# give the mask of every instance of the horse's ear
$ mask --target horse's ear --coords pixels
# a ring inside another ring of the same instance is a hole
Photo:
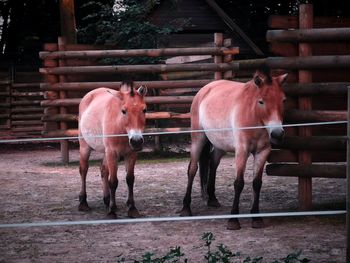
[[[259,87],[263,84],[263,80],[260,76],[256,74],[254,77],[254,82],[257,87]]]
[[[121,85],[120,90],[121,92],[126,93],[131,92],[132,88],[132,83],[128,82],[123,82]]]
[[[143,85],[141,85],[137,90],[137,91],[140,95],[144,97],[147,93],[147,87]]]
[[[288,73],[281,75],[277,77],[277,79],[280,85],[282,85],[286,82],[288,75]]]

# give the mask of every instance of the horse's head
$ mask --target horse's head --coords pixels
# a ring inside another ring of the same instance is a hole
[[[286,81],[287,74],[281,75],[273,78],[270,74],[270,70],[266,68],[256,71],[254,75],[253,82],[256,87],[257,92],[256,101],[257,106],[256,107],[258,114],[263,125],[268,126],[268,131],[271,143],[277,143],[283,140],[284,134],[284,130],[282,126],[283,120],[283,116],[284,104],[286,100],[285,94],[282,88],[282,84]]]
[[[141,86],[135,90],[132,85],[132,83],[122,83],[120,90],[117,96],[122,102],[120,110],[122,124],[125,128],[128,135],[129,140],[129,144],[132,150],[137,151],[143,150],[142,149],[144,141],[142,134],[145,128],[146,120],[145,114],[146,112],[146,104],[144,98],[147,92],[147,87]]]

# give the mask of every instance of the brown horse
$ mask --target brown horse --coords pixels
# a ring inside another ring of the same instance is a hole
[[[236,178],[234,182],[235,194],[231,214],[239,214],[239,198],[244,186],[244,175],[247,159],[251,153],[254,157],[254,177],[253,181],[254,201],[252,206],[251,213],[259,213],[259,197],[262,184],[262,175],[264,166],[271,149],[270,142],[278,142],[284,137],[284,131],[282,125],[284,103],[286,98],[281,86],[286,79],[287,74],[276,77],[271,77],[269,68],[264,68],[255,72],[253,79],[246,83],[235,82],[226,80],[220,80],[209,83],[198,92],[193,101],[191,108],[191,130],[209,130],[203,133],[199,132],[191,133],[191,158],[188,169],[188,179],[187,190],[183,202],[183,207],[181,211],[181,216],[192,216],[190,205],[193,180],[197,171],[199,162],[202,193],[207,195],[208,206],[218,207],[220,204],[215,195],[215,186],[216,170],[223,155],[227,152],[235,152]],[[240,229],[239,219],[230,219],[228,223],[228,229]],[[253,218],[252,226],[256,228],[263,227],[263,220],[259,218]],[[240,127],[269,126],[261,129],[239,129]],[[224,127],[225,131],[209,131],[213,129],[219,129]]]
[[[129,192],[127,201],[129,217],[139,217],[140,215],[135,205],[133,194],[134,176],[134,168],[136,160],[136,152],[142,149],[144,140],[142,134],[145,127],[145,121],[146,106],[144,97],[147,92],[147,87],[141,86],[135,91],[131,83],[122,83],[120,91],[104,88],[98,88],[86,94],[83,98],[79,106],[79,114],[80,172],[82,185],[79,197],[79,211],[85,211],[90,209],[87,202],[86,187],[86,178],[88,170],[88,162],[91,150],[94,150],[105,153],[100,168],[101,172],[103,191],[103,200],[107,208],[108,217],[112,218],[116,218],[116,207],[115,194],[118,184],[117,174],[118,160],[124,157],[127,174],[126,175],[126,180]],[[126,134],[128,136],[112,136]]]

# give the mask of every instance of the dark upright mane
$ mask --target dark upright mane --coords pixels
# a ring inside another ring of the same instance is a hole
[[[121,86],[125,85],[129,87],[130,87],[130,96],[133,97],[135,95],[133,85],[133,81],[131,80],[126,80],[122,82]]]
[[[267,66],[267,65],[263,65],[261,66],[257,69],[257,73],[258,72],[267,78],[265,80],[266,82],[266,83],[270,84],[272,82],[271,71],[270,67]]]

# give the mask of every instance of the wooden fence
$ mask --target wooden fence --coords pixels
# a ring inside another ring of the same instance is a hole
[[[349,42],[350,32],[350,19],[318,18],[313,19],[312,4],[300,5],[300,17],[287,17],[273,16],[269,22],[270,27],[276,29],[267,31],[267,39],[270,43],[271,49],[277,56],[254,60],[236,61],[232,60],[232,56],[238,53],[238,48],[224,47],[222,34],[215,34],[215,47],[207,48],[137,50],[89,50],[84,46],[65,45],[61,39],[58,44],[48,44],[40,55],[44,62],[44,66],[40,71],[46,76],[46,83],[41,83],[41,90],[45,92],[45,99],[40,104],[46,109],[43,118],[45,128],[43,134],[48,137],[77,136],[77,107],[82,96],[90,90],[102,86],[118,89],[120,82],[114,75],[122,76],[129,73],[145,74],[157,74],[187,72],[191,74],[191,79],[171,80],[136,80],[135,85],[146,84],[153,94],[146,98],[151,110],[147,115],[148,122],[147,131],[179,131],[189,129],[189,107],[194,95],[200,87],[215,79],[232,78],[232,71],[254,69],[263,64],[268,64],[271,68],[289,72],[289,81],[284,88],[288,97],[285,118],[286,123],[341,121],[347,120],[347,88],[350,84],[350,46]],[[302,210],[310,209],[312,204],[312,177],[337,178],[346,178],[346,169],[344,163],[346,159],[346,125],[332,125],[330,126],[287,128],[285,141],[272,151],[266,170],[268,175],[281,176],[297,176],[299,181],[299,205]],[[209,63],[133,65],[98,65],[97,60],[102,58],[179,56],[210,55],[215,59]],[[68,162],[68,147],[66,141],[61,141],[63,162]],[[212,76],[193,79],[193,71],[206,72],[214,72]],[[156,124],[158,120],[176,120],[175,124],[161,128]]]
[[[277,29],[267,31],[267,39],[270,43],[272,52],[282,57],[267,58],[267,64],[273,67],[283,68],[291,71],[291,77],[294,83],[286,86],[286,92],[288,96],[288,107],[285,120],[290,123],[336,121],[347,121],[347,87],[350,83],[349,69],[350,65],[350,19],[313,18],[313,8],[311,4],[302,4],[299,10],[299,17],[287,17],[273,16],[269,22],[270,26]],[[286,140],[273,151],[269,158],[269,163],[266,168],[267,175],[284,176],[297,176],[299,181],[299,205],[302,210],[312,209],[312,178],[316,177],[333,178],[346,178],[346,128],[346,124],[340,125],[292,128],[288,129]]]
[[[136,50],[83,50],[90,47],[78,45],[65,45],[64,40],[60,38],[58,44],[47,44],[44,51],[40,53],[40,57],[43,61],[44,67],[39,70],[45,75],[46,83],[41,84],[41,88],[45,93],[45,99],[40,103],[45,109],[45,113],[42,119],[45,123],[43,135],[48,137],[77,136],[78,132],[76,124],[77,118],[77,107],[83,95],[90,90],[102,86],[118,90],[121,81],[125,74],[152,74],[156,75],[175,72],[214,72],[214,74],[204,79],[178,80],[146,80],[135,81],[135,87],[144,83],[151,91],[146,100],[150,110],[147,114],[148,124],[146,132],[188,130],[188,125],[178,127],[179,122],[175,122],[175,127],[159,128],[156,121],[161,119],[172,120],[189,119],[189,106],[192,101],[194,93],[201,87],[214,79],[219,79],[232,76],[231,71],[238,69],[238,63],[232,62],[233,55],[238,54],[239,50],[237,47],[224,46],[225,42],[221,33],[215,34],[213,47],[183,48],[150,49]],[[160,57],[186,56],[192,55],[211,55],[214,60],[204,63],[174,64],[121,65],[100,65],[97,59],[109,58]],[[63,162],[68,162],[68,141],[62,141],[61,146]],[[175,111],[180,104],[181,111]]]
[[[42,116],[43,118],[43,108],[41,108],[40,104],[43,98],[39,82],[33,82],[33,77],[23,76],[26,75],[31,75],[33,74],[16,73],[18,77],[8,80],[0,82],[0,138],[17,138],[40,137],[43,129]],[[26,82],[17,82],[16,79],[20,79]]]

